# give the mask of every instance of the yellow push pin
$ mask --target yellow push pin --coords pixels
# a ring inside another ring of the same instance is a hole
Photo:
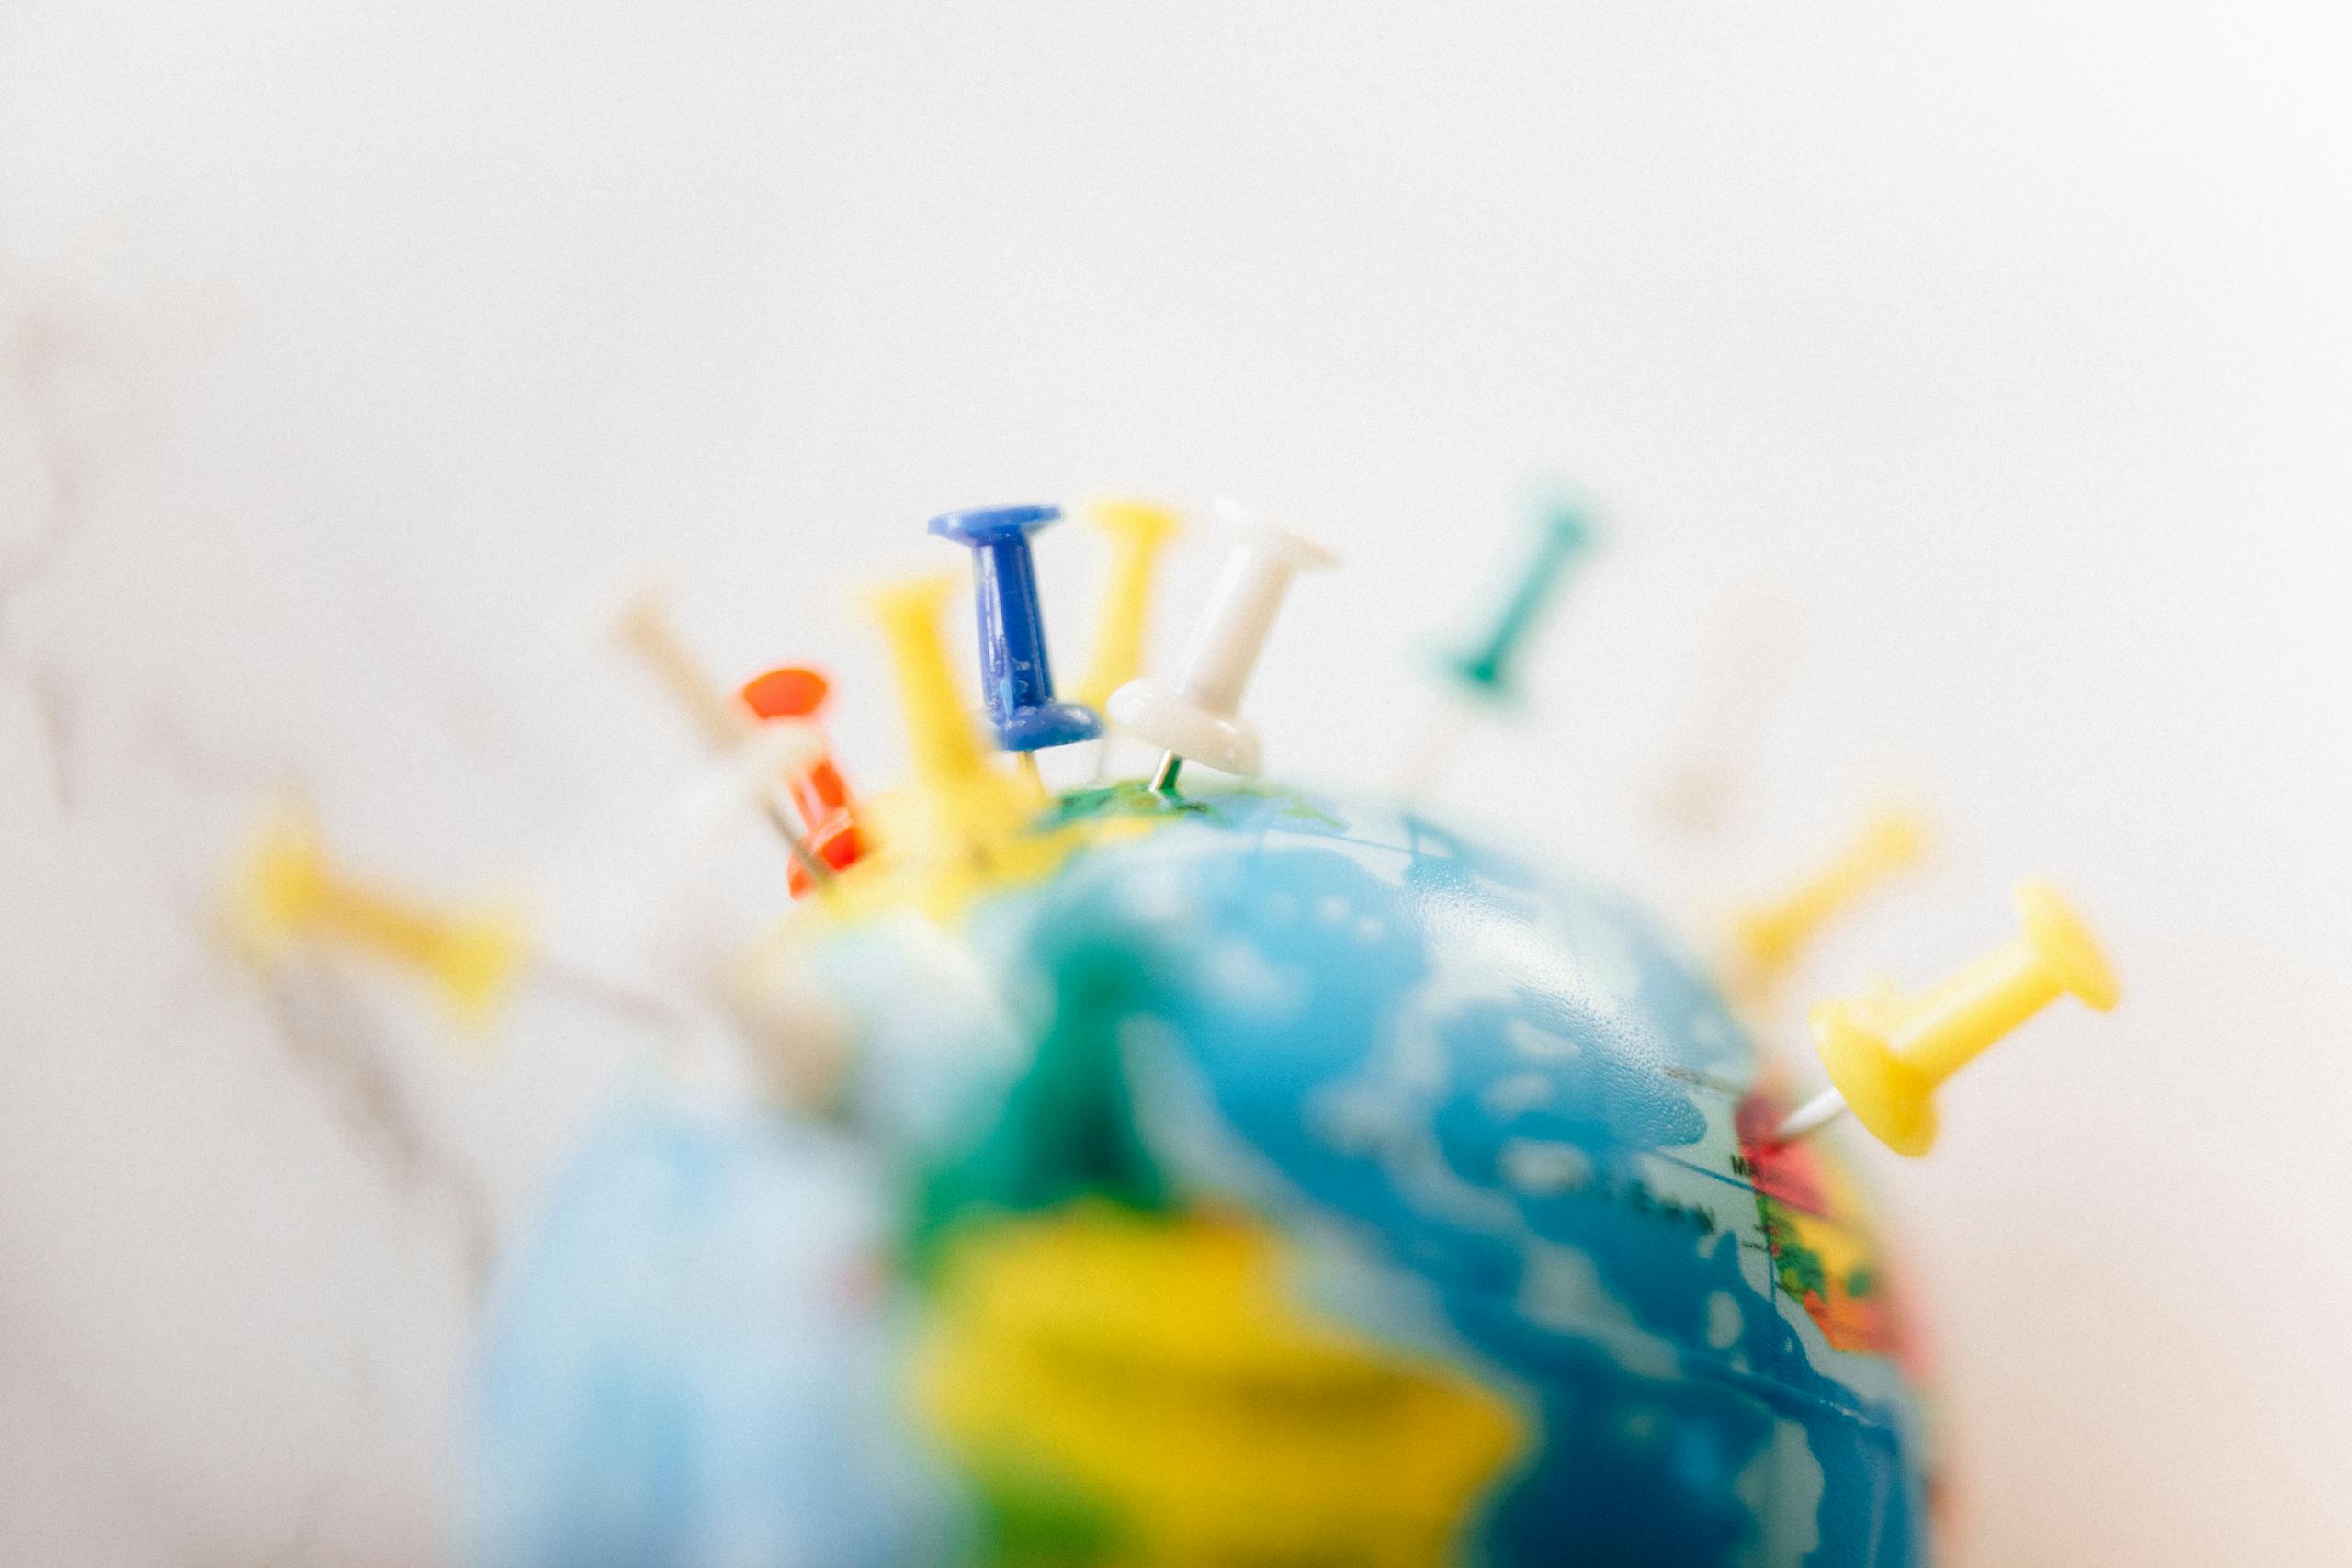
[[[1876,815],[1851,843],[1790,893],[1739,912],[1732,921],[1733,990],[1753,1001],[1770,997],[1791,973],[1804,951],[1832,919],[1849,909],[1866,895],[1925,858],[1929,834],[1925,819],[1916,811],[1890,808]]]
[[[1786,1119],[1775,1133],[1776,1143],[1806,1135],[1849,1109],[1872,1134],[1899,1154],[1917,1157],[1928,1152],[1938,1134],[1934,1093],[1945,1080],[2065,992],[2099,1011],[2110,1010],[2120,999],[2119,984],[2095,936],[2060,894],[2044,884],[2028,883],[2017,890],[2023,933],[1915,1001],[1900,1002],[1884,987],[1860,998],[1825,1002],[1812,1015],[1816,1048],[1833,1085]]]
[[[925,787],[953,791],[989,773],[978,730],[956,695],[953,669],[940,633],[939,618],[955,586],[950,579],[937,575],[887,585],[874,592],[869,602],[889,649],[898,676],[915,776]]]
[[[1110,537],[1113,550],[1108,579],[1099,612],[1090,667],[1076,694],[1078,701],[1100,713],[1105,709],[1113,691],[1141,675],[1153,576],[1161,552],[1182,526],[1177,513],[1164,507],[1131,499],[1103,499],[1088,503],[1087,513]]]
[[[918,848],[924,854],[966,853],[985,862],[989,845],[1026,821],[1038,804],[1033,788],[990,766],[978,728],[958,696],[953,668],[940,628],[940,618],[955,585],[947,577],[931,577],[890,585],[875,592],[870,602],[888,646],[898,676],[911,753],[915,814],[929,840]]]
[[[239,935],[258,958],[269,959],[305,938],[333,938],[427,973],[463,1024],[481,1029],[492,1019],[527,954],[528,940],[523,917],[509,908],[485,908],[465,912],[442,912],[356,881],[331,867],[315,825],[306,812],[286,805],[267,819],[233,890],[232,913]]]

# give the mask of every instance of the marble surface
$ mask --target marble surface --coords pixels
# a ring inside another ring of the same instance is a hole
[[[2335,1370],[2352,1294],[2339,1116],[2352,1099],[2352,617],[2345,616],[2352,358],[2344,24],[2316,7],[1799,6],[1738,14],[1513,5],[1462,15],[1227,6],[1114,20],[1084,7],[379,6],[17,2],[0,17],[0,1561],[15,1565],[412,1564],[440,1560],[471,1320],[501,1250],[606,1085],[695,1046],[693,997],[648,942],[680,885],[762,878],[753,840],[682,850],[684,802],[707,786],[690,737],[597,635],[597,604],[649,564],[675,578],[681,619],[719,670],[813,656],[841,675],[840,747],[861,780],[888,780],[903,759],[854,585],[906,565],[954,566],[918,525],[945,506],[1116,486],[1195,500],[1227,490],[1310,517],[1351,566],[1296,595],[1254,695],[1279,768],[1375,783],[1394,763],[1410,671],[1508,540],[1522,481],[1565,466],[1609,500],[1612,544],[1541,661],[1531,721],[1463,742],[1450,808],[1644,887],[1703,933],[1725,897],[1798,863],[1879,788],[1917,787],[1949,825],[1941,868],[1832,944],[1812,982],[1928,974],[2001,931],[2015,874],[2051,874],[2103,918],[2133,994],[2117,1022],[2059,1018],[1955,1094],[1933,1162],[1881,1162],[1942,1325],[1962,1469],[1961,1563],[2322,1562],[2352,1555],[2337,1472],[2352,1436],[2352,1386]],[[330,962],[255,976],[219,940],[220,876],[262,797],[300,789],[351,861],[448,898],[529,889],[556,959],[484,1049],[396,978]],[[1059,645],[1076,661],[1100,557],[1074,528],[1041,546]],[[1667,782],[1694,759],[1720,771],[1726,814],[1706,833],[1662,825]],[[1169,602],[1197,603],[1214,559],[1197,547],[1173,565]]]

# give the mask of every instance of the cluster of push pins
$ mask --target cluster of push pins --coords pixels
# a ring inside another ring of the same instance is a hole
[[[1074,701],[1057,694],[1031,538],[1063,514],[1052,504],[993,507],[944,513],[929,532],[971,551],[986,734],[1015,766],[999,767],[967,710],[939,624],[953,583],[941,577],[892,585],[870,602],[894,663],[910,742],[912,780],[907,789],[868,801],[854,797],[820,723],[830,684],[817,670],[775,668],[731,690],[712,677],[677,635],[657,593],[639,594],[617,619],[616,632],[718,756],[738,769],[787,851],[789,893],[853,911],[867,899],[939,908],[1040,861],[1036,826],[1051,800],[1034,759],[1043,750],[1094,742],[1099,784],[1113,728],[1160,751],[1144,790],[1173,798],[1185,763],[1247,777],[1261,771],[1261,740],[1241,710],[1243,696],[1295,575],[1337,565],[1337,557],[1294,529],[1220,501],[1232,540],[1225,566],[1171,674],[1145,673],[1146,632],[1157,563],[1181,525],[1167,508],[1115,500],[1086,509],[1111,541],[1110,570],[1090,667]],[[2117,983],[2089,930],[2052,888],[2032,883],[2018,889],[2022,934],[1916,998],[1884,982],[1813,1010],[1813,1035],[1830,1085],[1780,1123],[1776,1141],[1803,1138],[1846,1111],[1897,1153],[1924,1154],[1936,1137],[1936,1092],[1957,1071],[2064,993],[2103,1011],[2117,1002]],[[282,815],[264,835],[236,888],[241,923],[255,951],[273,954],[300,938],[337,939],[427,972],[464,1019],[487,1020],[530,956],[523,921],[504,908],[438,912],[334,871],[308,819]],[[1759,1014],[1828,920],[1923,854],[1925,829],[1908,813],[1891,813],[1790,895],[1752,908],[1733,923],[1726,987],[1738,1004]],[[1516,702],[1516,671],[1548,605],[1594,538],[1582,506],[1561,501],[1545,508],[1533,548],[1479,635],[1436,661],[1442,729],[1464,715]],[[1408,796],[1428,793],[1449,749],[1433,737],[1408,763]]]

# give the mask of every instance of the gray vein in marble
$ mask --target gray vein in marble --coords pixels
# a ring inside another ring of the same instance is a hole
[[[25,687],[34,712],[34,735],[49,768],[52,795],[61,817],[71,815],[74,763],[70,754],[72,695],[62,671],[47,667],[26,668],[17,638],[14,615],[28,592],[58,565],[79,525],[86,479],[81,458],[65,434],[61,391],[62,369],[81,345],[54,309],[26,311],[8,339],[0,367],[26,416],[39,475],[39,518],[28,540],[0,557],[0,678],[14,677]]]
[[[541,953],[532,964],[533,977],[547,990],[566,996],[587,1008],[630,1025],[667,1038],[684,1033],[691,1022],[681,1010],[657,997],[598,975],[589,968]]]
[[[159,694],[140,703],[133,756],[153,762],[164,774],[196,795],[221,795],[243,801],[259,795],[309,795],[290,783],[296,773],[291,762],[261,742],[234,749],[220,745],[191,728],[175,705]]]
[[[76,527],[85,488],[84,467],[64,433],[61,390],[62,368],[82,345],[54,310],[43,309],[25,312],[8,341],[0,368],[23,408],[32,434],[43,498],[40,520],[28,542],[0,558],[0,660],[14,653],[9,615],[24,593],[57,563]]]
[[[260,994],[288,1057],[320,1091],[326,1105],[392,1188],[435,1195],[454,1218],[458,1256],[470,1301],[479,1302],[487,1286],[496,1250],[495,1228],[487,1195],[468,1171],[434,1144],[389,1066],[394,1048],[372,1011],[330,963],[295,961],[261,978]]]
[[[318,1562],[322,1527],[330,1513],[341,1477],[330,1473],[305,1489],[279,1541],[257,1554],[222,1562],[221,1568],[299,1568]]]
[[[76,803],[78,689],[61,667],[38,661],[26,670],[23,681],[48,764],[52,801],[61,819],[72,817]]]

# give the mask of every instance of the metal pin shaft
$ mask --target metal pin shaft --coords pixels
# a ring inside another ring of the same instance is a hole
[[[772,797],[762,802],[764,813],[778,833],[795,862],[818,887],[829,890],[838,879],[835,871],[809,849],[787,814]]]
[[[1847,1102],[1837,1089],[1825,1089],[1788,1116],[1774,1131],[1771,1141],[1774,1145],[1785,1145],[1808,1135],[1845,1113],[1848,1109]]]

